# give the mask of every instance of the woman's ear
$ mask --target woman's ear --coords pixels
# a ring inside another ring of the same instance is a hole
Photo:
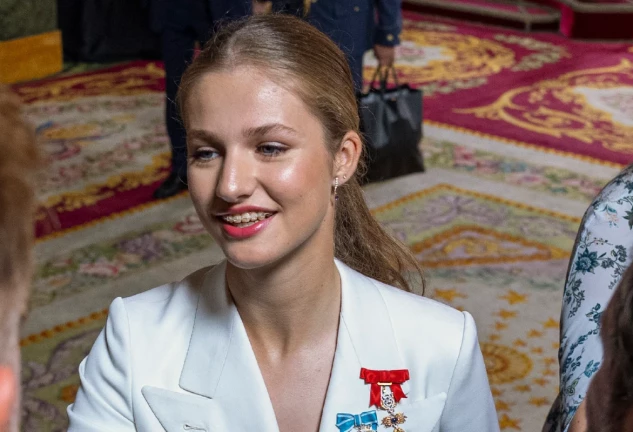
[[[352,177],[356,170],[362,153],[363,144],[361,138],[357,132],[350,131],[343,137],[342,142],[334,158],[334,175],[339,178],[339,182],[343,184]]]

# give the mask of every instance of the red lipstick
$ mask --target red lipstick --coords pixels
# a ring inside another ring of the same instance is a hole
[[[224,232],[230,237],[237,239],[246,239],[254,236],[266,228],[274,217],[274,214],[265,219],[243,228],[241,228],[223,221],[222,226]]]
[[[274,216],[275,212],[264,208],[253,206],[240,206],[231,208],[224,212],[216,213],[216,217],[220,220],[221,225],[224,232],[228,237],[236,239],[246,239],[252,237],[260,232],[267,227]],[[259,220],[252,224],[245,227],[240,227],[227,222],[222,218],[225,216],[239,215],[246,213],[265,213],[271,215],[262,220]]]

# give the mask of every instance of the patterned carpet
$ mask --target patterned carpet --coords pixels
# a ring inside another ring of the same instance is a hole
[[[472,313],[476,320],[503,431],[539,431],[557,389],[557,340],[562,288],[569,255],[582,213],[595,193],[615,174],[628,154],[626,149],[617,149],[591,157],[584,147],[567,148],[565,153],[556,151],[560,137],[523,134],[519,144],[500,132],[496,120],[478,120],[476,133],[461,125],[461,116],[447,114],[452,108],[468,106],[455,102],[479,92],[484,107],[497,74],[513,75],[509,65],[485,75],[438,75],[438,70],[457,71],[462,66],[444,60],[451,52],[434,39],[439,31],[444,41],[450,36],[460,41],[466,33],[471,44],[454,44],[466,51],[497,36],[512,37],[508,31],[487,30],[488,39],[468,33],[470,27],[409,16],[403,45],[403,80],[417,77],[427,90],[426,113],[437,121],[427,122],[422,146],[429,171],[366,187],[366,196],[377,218],[396,236],[409,245],[425,267],[429,284],[427,295]],[[115,296],[127,296],[176,279],[221,258],[220,250],[204,232],[185,194],[163,202],[149,202],[152,187],[164,176],[168,160],[168,145],[164,135],[161,72],[157,63],[138,63],[18,89],[29,103],[28,114],[37,124],[52,163],[40,190],[41,199],[59,215],[63,229],[47,233],[47,220],[42,217],[37,253],[38,262],[30,315],[23,332],[24,432],[65,431],[65,406],[73,400],[78,385],[77,366],[90,347],[104,321],[108,305]],[[559,51],[544,47],[527,64],[555,62]],[[605,106],[602,117],[605,127],[623,127]],[[629,112],[626,97],[615,104],[621,119]],[[604,54],[615,58],[619,45]],[[511,55],[512,61],[522,63],[516,53]],[[483,58],[479,67],[488,67]]]
[[[436,124],[449,125],[522,143],[623,164],[629,163],[633,156],[633,45],[624,43],[604,44],[573,41],[557,35],[529,34],[455,22],[420,20],[414,15],[405,15],[405,29],[400,50],[400,65],[401,79],[421,85],[425,90],[425,120]]]

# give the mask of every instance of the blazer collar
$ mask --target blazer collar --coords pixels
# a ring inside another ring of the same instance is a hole
[[[196,394],[210,398],[214,398],[229,352],[229,348],[234,335],[236,324],[240,321],[236,308],[230,300],[227,293],[225,281],[226,261],[224,261],[210,270],[203,284],[196,311],[192,333],[185,361],[180,379],[181,388]]]
[[[336,263],[341,276],[342,294],[342,309],[336,350],[331,377],[321,420],[321,431],[335,430],[337,413],[359,414],[376,408],[369,406],[370,396],[370,385],[360,378],[360,368],[379,370],[407,369],[396,341],[388,309],[377,285],[373,280],[362,275],[337,260]],[[409,383],[405,382],[402,386],[404,393],[409,394]]]
[[[225,280],[226,262],[224,261],[209,272],[200,295],[190,342],[179,383],[181,388],[192,393],[212,399],[221,408],[218,417],[224,417],[234,430],[278,431],[275,414],[266,387],[245,329],[236,307],[228,295]]]
[[[201,292],[190,342],[180,379],[180,388],[207,398],[217,399],[228,411],[237,415],[241,412],[241,427],[253,427],[258,426],[257,430],[278,430],[273,409],[256,359],[237,309],[228,296],[225,281],[226,261],[210,271]],[[340,321],[333,367],[322,417],[321,430],[333,430],[336,422],[336,414],[342,412],[357,414],[370,409],[369,404],[370,386],[360,379],[360,368],[381,370],[406,369],[396,341],[388,309],[376,282],[356,272],[336,259],[341,281],[342,301]],[[409,384],[402,385],[405,394],[409,393]]]
[[[357,272],[336,259],[336,264],[341,276],[342,295],[341,328],[345,328],[349,335],[349,340],[353,346],[358,361],[364,368],[380,370],[405,368],[396,339],[389,311],[376,281]],[[360,368],[358,373],[360,377]]]

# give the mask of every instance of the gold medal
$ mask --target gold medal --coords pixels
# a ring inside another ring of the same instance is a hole
[[[378,383],[381,387],[381,408],[387,411],[388,415],[381,420],[382,425],[386,427],[393,427],[395,432],[404,432],[406,431],[398,426],[406,422],[406,416],[402,413],[396,413],[395,410],[397,406],[397,403],[390,389],[391,383]]]
[[[396,408],[398,403],[402,398],[406,398],[401,386],[405,381],[409,380],[409,372],[407,369],[393,370],[373,370],[361,368],[360,378],[365,380],[365,383],[371,384],[370,395],[370,406],[375,406],[380,409],[387,411],[388,415],[382,419],[382,425],[388,428],[394,428],[393,432],[406,432],[399,426],[406,422],[406,416],[402,413],[396,413]]]

